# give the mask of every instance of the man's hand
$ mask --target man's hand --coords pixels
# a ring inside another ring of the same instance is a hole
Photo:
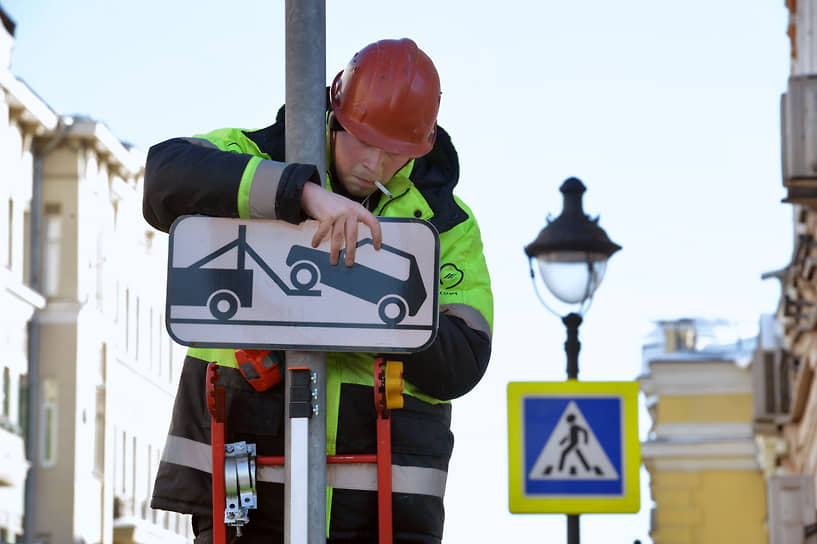
[[[338,264],[340,251],[346,248],[345,261],[346,266],[351,267],[354,263],[358,233],[358,223],[362,223],[368,226],[371,232],[374,248],[379,251],[382,241],[382,233],[380,224],[375,216],[359,203],[329,191],[314,183],[305,183],[301,199],[301,206],[306,214],[319,222],[319,227],[312,240],[312,248],[316,247],[329,235],[331,244],[330,255],[330,263],[334,265]]]

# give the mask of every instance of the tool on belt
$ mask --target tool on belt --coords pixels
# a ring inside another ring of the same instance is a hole
[[[211,415],[213,544],[226,544],[226,526],[235,527],[237,536],[241,536],[241,528],[249,522],[249,510],[257,508],[256,479],[256,466],[285,465],[284,457],[257,457],[255,445],[242,442],[225,444],[226,428],[226,400],[224,387],[218,385],[218,365],[214,361],[207,366],[206,389],[208,410]],[[374,367],[374,401],[377,413],[377,454],[348,454],[327,456],[326,464],[353,463],[376,463],[377,467],[379,544],[392,544],[392,496],[391,429],[390,410],[403,408],[403,394],[402,363],[377,358]],[[236,350],[236,357],[240,371],[256,390],[263,391],[281,381],[280,364],[269,355],[276,353],[268,350]],[[311,418],[311,407],[305,408],[310,401],[309,387],[314,387],[314,380],[310,380],[311,373],[307,367],[288,368],[287,385],[293,389],[289,398],[298,399],[296,409],[290,408],[290,418]],[[307,433],[298,433],[301,437],[295,451],[304,452],[304,459],[308,450]],[[242,371],[242,360],[247,367]]]
[[[238,365],[238,369],[245,379],[259,392],[264,391],[276,385],[282,381],[281,366],[280,362],[281,352],[275,352],[270,350],[250,349],[239,349],[234,351]]]

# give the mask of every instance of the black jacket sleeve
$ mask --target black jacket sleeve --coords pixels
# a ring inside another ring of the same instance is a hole
[[[487,334],[468,327],[464,321],[456,317],[440,314],[437,337],[426,350],[403,356],[404,365],[403,374],[405,379],[415,385],[423,392],[441,400],[448,400],[462,396],[475,387],[485,372],[490,358],[491,348],[491,341]]]
[[[202,214],[220,217],[238,217],[238,191],[243,172],[250,159],[250,155],[233,153],[194,144],[184,138],[176,138],[162,142],[151,147],[148,152],[144,179],[143,214],[148,223],[159,230],[167,232],[175,219],[185,214]]]

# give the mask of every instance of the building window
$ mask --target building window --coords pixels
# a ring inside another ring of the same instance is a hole
[[[172,340],[168,337],[166,337],[167,343],[167,371],[168,377],[170,382],[173,383],[174,377],[175,366],[174,365],[174,345]]]
[[[153,457],[153,449],[152,445],[148,443],[147,446],[147,450],[146,469],[145,473],[146,479],[146,497],[149,498],[152,494],[153,488],[152,490],[154,472]]]
[[[130,351],[130,347],[132,343],[130,338],[131,334],[130,328],[132,320],[130,316],[130,291],[127,287],[125,290],[124,325],[125,351],[128,352]]]
[[[127,436],[124,430],[121,434],[121,451],[120,458],[121,466],[120,464],[121,472],[121,492],[124,496],[127,492],[127,461],[128,457],[127,452]]]
[[[31,215],[29,210],[25,210],[23,217],[23,248],[29,248],[31,243],[31,221],[30,217]],[[30,286],[32,281],[31,264],[31,251],[24,251],[23,272],[23,276],[25,285]]]
[[[55,403],[48,401],[44,401],[42,407],[41,457],[40,461],[42,466],[47,467],[53,467],[56,463],[57,419],[57,407]]]
[[[42,383],[42,398],[40,418],[40,464],[44,467],[52,467],[56,465],[57,459],[58,419],[57,388],[56,380],[45,378]]]
[[[13,200],[9,198],[8,205],[8,251],[7,264],[9,269],[12,269],[13,265],[13,249],[14,227],[13,229],[14,222],[13,213],[14,211]]]
[[[105,425],[105,390],[104,386],[97,386],[96,391],[95,423],[94,436],[94,473],[100,476],[104,473]]]
[[[98,309],[103,310],[103,303],[106,292],[105,285],[106,276],[105,275],[106,269],[105,244],[104,233],[100,232],[97,237],[97,253],[95,267],[96,265],[96,304]]]
[[[130,489],[129,498],[131,501],[132,507],[135,507],[137,503],[137,491],[138,463],[138,445],[137,438],[134,434],[132,438],[132,443],[130,453],[130,476],[129,481]]]
[[[149,309],[149,318],[147,326],[149,331],[148,352],[149,365],[151,369],[160,374],[159,362],[155,359],[154,330],[154,310],[152,306]]]
[[[0,416],[6,419],[10,418],[11,387],[10,369],[4,366],[2,378],[2,402],[0,405]]]
[[[21,374],[19,378],[18,411],[18,422],[22,437],[28,437],[28,405],[29,393],[26,374]]]
[[[167,367],[165,359],[165,353],[163,349],[163,342],[164,338],[162,329],[163,321],[163,315],[161,311],[158,311],[155,337],[156,338],[155,355],[158,367],[158,372],[159,376],[165,376],[167,372]]]
[[[106,380],[107,364],[107,343],[102,343],[100,347],[99,353],[98,370],[98,374],[97,378],[98,384],[104,384]]]
[[[61,206],[59,203],[46,203],[45,208],[44,242],[43,285],[45,296],[56,296],[59,291],[60,267],[60,253],[62,237],[62,229]]]
[[[135,359],[139,360],[140,352],[140,344],[141,340],[140,333],[141,326],[140,297],[136,295],[135,300],[135,338],[134,342],[135,348]]]

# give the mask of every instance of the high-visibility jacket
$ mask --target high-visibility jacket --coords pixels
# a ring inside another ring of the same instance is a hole
[[[453,443],[450,400],[469,392],[484,374],[490,355],[493,312],[490,282],[477,223],[469,208],[452,191],[459,178],[458,155],[446,132],[440,127],[435,147],[428,155],[412,160],[385,184],[393,198],[377,193],[371,196],[379,199],[372,213],[385,217],[415,217],[431,221],[440,233],[440,316],[437,338],[423,352],[387,356],[404,362],[405,403],[402,409],[392,411],[393,508],[395,541],[438,542],[442,535],[445,480]],[[260,130],[221,129],[192,139],[171,139],[153,146],[148,153],[144,186],[143,215],[152,226],[167,232],[173,220],[184,214],[283,220],[295,223],[306,219],[299,204],[304,183],[320,181],[314,166],[284,162],[283,107],[274,125]],[[220,384],[227,388],[228,442],[243,440],[257,444],[258,455],[284,455],[283,387],[278,386],[259,394],[238,374],[233,350],[190,348],[183,367],[170,428],[154,488],[151,507],[207,517],[211,515],[210,423],[204,392],[206,362],[217,361],[222,367]],[[373,364],[376,353],[331,352],[327,354],[326,412],[327,454],[376,453],[376,415],[372,390]],[[327,537],[357,541],[377,539],[376,479],[373,465],[355,471],[334,464],[327,469]],[[272,467],[258,467],[258,512],[250,511],[250,526],[277,534],[283,531],[283,471]]]

